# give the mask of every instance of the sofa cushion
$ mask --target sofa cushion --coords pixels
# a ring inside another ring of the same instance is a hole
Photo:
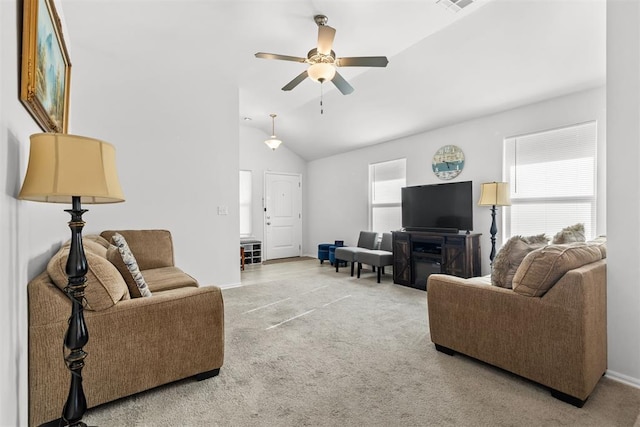
[[[198,287],[198,282],[194,278],[187,274],[177,267],[163,267],[154,269],[144,270],[143,274],[150,290],[153,292],[165,291],[166,290],[192,286],[193,287]]]
[[[607,247],[606,242],[607,244],[606,236],[598,236],[598,237],[594,239],[587,242],[586,243],[593,246],[597,247],[600,251],[603,259],[607,259]]]
[[[91,237],[98,237],[102,239],[101,236],[89,235],[82,237],[83,246],[85,253],[90,252],[97,255],[101,256],[102,258],[106,258],[106,255],[108,244],[106,248],[99,242]],[[63,244],[62,248],[66,247],[70,247],[71,240],[69,240]]]
[[[140,297],[149,297],[152,295],[144,278],[138,266],[137,262],[126,241],[122,235],[115,233],[112,237],[113,244],[107,251],[107,259],[115,265],[120,272],[128,286],[131,297],[135,298]]]
[[[99,244],[100,245],[106,250],[108,248],[110,244],[108,240],[99,235],[95,235],[91,234],[89,235],[83,236],[83,241],[88,240],[92,241]]]
[[[513,236],[504,244],[494,259],[493,267],[491,275],[491,283],[495,286],[511,289],[514,276],[516,271],[527,254],[548,244],[548,238],[543,234],[532,236]]]
[[[125,300],[130,298],[126,283],[117,269],[109,261],[87,249],[87,242],[84,242],[88,268],[87,275],[87,285],[85,289],[86,308],[89,310],[98,311],[104,310],[114,305],[121,300]],[[53,283],[62,290],[67,286],[68,278],[65,271],[69,250],[69,246],[64,246],[52,257],[47,266],[47,271]]]
[[[114,234],[117,233],[124,237],[126,240],[131,252],[135,255],[138,265],[141,271],[156,268],[174,266],[173,244],[171,233],[167,230],[147,229],[141,230],[107,230],[102,232],[101,236],[111,242]]]
[[[585,235],[584,224],[579,223],[574,225],[570,226],[564,228],[554,236],[551,243],[554,244],[564,244],[576,242],[585,242]]]
[[[522,295],[539,297],[544,295],[566,272],[601,259],[602,257],[600,250],[596,246],[583,243],[574,243],[570,244],[551,245],[535,250],[527,255],[518,269],[513,280],[513,291]]]

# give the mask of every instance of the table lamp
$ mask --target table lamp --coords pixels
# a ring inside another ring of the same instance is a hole
[[[71,203],[72,209],[64,210],[70,214],[71,243],[66,268],[68,283],[64,290],[67,296],[71,299],[72,307],[68,328],[64,338],[64,345],[68,351],[64,361],[71,374],[71,381],[67,400],[63,409],[61,419],[67,426],[87,426],[81,421],[87,405],[82,385],[82,370],[87,353],[82,348],[87,344],[89,337],[83,313],[83,302],[86,285],[87,262],[82,243],[83,215],[86,211],[81,208],[81,203],[94,204],[124,202],[115,166],[115,149],[111,144],[95,139],[75,135],[51,133],[31,134],[30,155],[26,174],[18,199],[54,203]]]
[[[493,262],[496,253],[495,244],[496,240],[497,228],[495,219],[496,215],[496,206],[510,206],[511,204],[509,192],[509,187],[507,182],[492,182],[481,184],[481,195],[477,206],[491,206],[491,211],[492,221],[490,229],[492,247],[490,257],[491,266],[493,266]]]

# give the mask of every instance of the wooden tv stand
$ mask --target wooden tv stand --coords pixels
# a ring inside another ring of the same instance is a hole
[[[481,276],[480,233],[445,233],[422,231],[397,231],[392,233],[393,237],[393,269],[394,283],[414,287],[425,290],[427,278],[430,274],[439,273],[447,274],[465,278]]]

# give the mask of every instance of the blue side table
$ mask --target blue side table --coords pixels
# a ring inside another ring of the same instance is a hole
[[[323,264],[324,260],[330,260],[330,252],[329,252],[331,244],[329,243],[322,243],[318,245],[318,260],[319,258],[321,264]]]

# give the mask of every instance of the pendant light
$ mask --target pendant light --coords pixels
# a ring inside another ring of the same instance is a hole
[[[270,139],[264,141],[266,145],[274,151],[278,148],[282,141],[276,138],[275,133],[275,118],[277,115],[272,113],[270,116],[272,119],[272,134],[270,138]]]

